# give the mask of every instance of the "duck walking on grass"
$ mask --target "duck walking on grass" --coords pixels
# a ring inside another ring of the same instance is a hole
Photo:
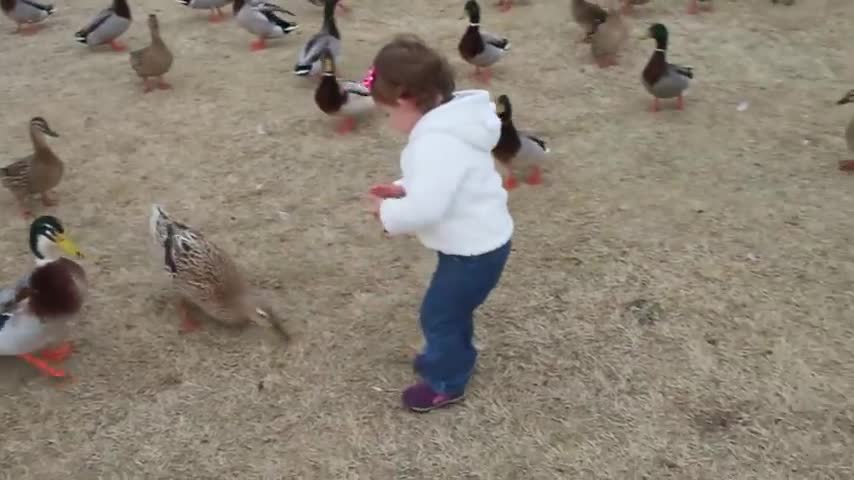
[[[594,59],[600,68],[604,68],[618,64],[618,56],[619,52],[627,40],[629,35],[628,29],[623,18],[622,14],[615,10],[610,9],[607,19],[604,24],[599,25],[600,20],[595,20],[595,23],[599,24],[591,39],[591,53]]]
[[[515,127],[512,116],[512,106],[507,95],[500,95],[496,101],[496,112],[501,121],[502,126],[499,139],[492,151],[493,156],[506,171],[504,179],[504,187],[508,190],[515,189],[518,185],[514,175],[514,170],[520,168],[527,170],[526,184],[534,185],[542,183],[542,165],[545,160],[549,150],[544,140],[530,134],[519,132]]]
[[[149,79],[156,79],[158,89],[171,89],[171,85],[162,78],[171,68],[173,61],[173,55],[161,37],[158,19],[153,13],[148,18],[148,25],[151,41],[149,46],[130,52],[130,62],[133,69],[143,80],[144,92],[148,93],[153,90]]]
[[[126,0],[114,0],[111,6],[102,10],[82,29],[75,33],[75,38],[77,42],[91,46],[96,46],[104,44],[109,44],[114,51],[124,51],[127,47],[118,41],[118,37],[125,33],[128,29],[132,21],[130,8]]]
[[[845,138],[849,152],[854,153],[854,117],[849,122],[849,123],[845,131]],[[848,172],[854,171],[854,160],[844,160],[839,162],[839,169]],[[850,90],[844,97],[837,101],[837,105],[841,105],[854,103],[854,90]]]
[[[293,72],[298,76],[316,75],[322,71],[322,65],[321,58],[322,52],[327,51],[331,53],[333,60],[337,62],[341,51],[341,36],[335,21],[335,10],[339,0],[325,0],[323,22],[319,32],[311,36],[301,49]]]
[[[61,181],[64,171],[64,163],[53,151],[47,143],[45,136],[59,137],[59,133],[54,132],[43,117],[33,117],[29,123],[29,130],[33,149],[33,153],[14,162],[0,169],[0,182],[5,187],[15,196],[22,216],[27,219],[31,214],[27,205],[30,195],[40,195],[42,202],[45,206],[55,205],[57,201],[52,191]]]
[[[334,57],[329,50],[324,50],[321,55],[323,75],[315,91],[315,101],[319,108],[329,116],[340,117],[340,122],[337,129],[338,134],[344,134],[350,132],[355,126],[356,118],[365,115],[373,110],[375,105],[370,92],[370,88],[362,82],[345,81],[340,84],[337,79]]]
[[[656,42],[656,47],[642,73],[642,82],[647,91],[654,96],[651,111],[655,112],[659,111],[659,99],[677,98],[677,108],[682,110],[684,106],[683,93],[690,85],[691,81],[694,77],[693,68],[667,62],[666,54],[668,45],[668,30],[663,24],[657,23],[650,26],[644,38],[653,38]]]
[[[221,9],[233,1],[231,0],[175,0],[179,3],[193,9],[210,10],[210,14],[207,19],[211,23],[219,23],[226,19],[226,13],[225,15]]]
[[[41,22],[57,11],[52,4],[45,4],[32,0],[0,0],[0,8],[6,16],[16,23],[17,27],[14,33],[29,34],[35,33],[42,28]]]
[[[475,67],[474,77],[486,83],[490,81],[491,73],[490,68],[503,58],[510,49],[511,45],[509,39],[479,30],[481,17],[479,5],[476,0],[468,0],[465,5],[465,12],[469,20],[469,24],[458,45],[458,49],[463,59]]]
[[[54,377],[66,377],[66,372],[49,364],[62,361],[72,354],[73,347],[67,340],[71,322],[81,310],[88,290],[88,284],[85,272],[79,264],[61,255],[77,258],[83,257],[77,246],[66,234],[64,228],[57,218],[50,216],[43,216],[34,220],[30,227],[29,246],[36,259],[36,267],[13,286],[0,290],[0,356],[17,356],[47,375]]]
[[[257,0],[251,0],[247,3],[243,0],[234,0],[233,5],[234,17],[240,26],[257,37],[250,47],[251,52],[266,49],[266,39],[282,37],[296,30],[299,25],[295,22],[289,22],[276,15],[277,12],[295,16],[293,13],[274,4]]]

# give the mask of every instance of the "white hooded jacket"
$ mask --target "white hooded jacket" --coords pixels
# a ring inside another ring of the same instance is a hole
[[[507,193],[503,187],[501,177],[495,167],[491,151],[498,141],[501,125],[487,91],[481,90],[458,91],[452,100],[430,111],[421,118],[410,133],[408,143],[402,152],[400,162],[402,178],[396,182],[404,187],[406,194],[404,198],[383,200],[380,209],[380,219],[386,231],[391,235],[414,233],[425,247],[450,255],[477,255],[489,252],[505,244],[512,236],[514,225],[507,206]]]

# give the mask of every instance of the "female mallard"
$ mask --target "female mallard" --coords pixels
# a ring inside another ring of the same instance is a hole
[[[687,12],[689,14],[698,14],[702,10],[712,10],[712,0],[690,0]]]
[[[344,134],[352,130],[355,126],[356,118],[372,111],[375,105],[370,92],[370,88],[362,82],[344,81],[340,85],[336,77],[335,61],[332,53],[328,50],[324,50],[321,55],[323,75],[315,91],[315,102],[322,111],[328,115],[342,117],[337,129],[339,134]]]
[[[144,92],[147,93],[153,90],[153,88],[148,81],[153,78],[157,80],[157,87],[160,89],[170,89],[171,85],[161,78],[171,69],[173,61],[173,55],[161,37],[158,19],[155,14],[150,14],[147,22],[150,34],[151,42],[149,46],[130,52],[130,62],[133,69],[143,80]]]
[[[323,22],[320,31],[310,37],[300,50],[297,62],[294,68],[294,73],[299,76],[317,75],[322,69],[321,60],[321,56],[324,51],[330,51],[334,60],[337,61],[340,54],[341,46],[341,36],[336,24],[334,15],[336,6],[339,0],[325,0]]]
[[[475,66],[474,77],[488,83],[491,75],[490,67],[497,63],[510,49],[511,45],[509,40],[480,30],[480,7],[476,0],[467,0],[464,8],[469,20],[469,25],[459,42],[458,49],[463,59],[470,64]]]
[[[596,31],[591,38],[591,54],[599,67],[604,68],[618,64],[618,55],[620,50],[624,45],[629,36],[629,32],[621,13],[613,9],[609,9],[609,13],[606,21],[600,25],[598,20],[594,21],[598,25]]]
[[[52,130],[44,118],[40,117],[33,117],[29,124],[30,135],[34,152],[30,155],[15,161],[0,170],[0,182],[5,187],[15,196],[22,214],[26,219],[31,214],[27,206],[27,200],[32,195],[40,195],[42,202],[45,206],[55,205],[57,201],[52,191],[59,183],[63,176],[64,170],[64,163],[52,150],[47,143],[45,136],[58,137],[57,133]]]
[[[101,11],[91,20],[87,26],[75,33],[75,39],[80,43],[93,46],[109,43],[114,51],[123,51],[127,48],[116,39],[128,30],[132,20],[131,13],[127,0],[114,0],[111,6]]]
[[[579,41],[590,42],[593,35],[596,33],[598,26],[606,22],[608,14],[605,9],[597,5],[584,0],[572,0],[571,7],[571,12],[574,20],[583,30],[583,35]]]
[[[854,153],[854,117],[849,122],[849,123],[845,131],[845,138],[849,152]],[[844,160],[839,162],[839,169],[843,171],[854,171],[854,160]],[[846,95],[837,102],[838,105],[842,105],[852,103],[854,103],[854,90],[850,90]]]
[[[181,332],[189,332],[199,327],[199,323],[190,316],[190,307],[196,306],[209,316],[229,326],[244,326],[251,322],[270,325],[286,336],[280,321],[271,309],[251,288],[235,263],[227,254],[205,238],[201,233],[182,223],[172,220],[160,206],[153,204],[149,222],[150,232],[158,248],[158,258],[172,277],[173,286],[179,296],[177,307],[182,320]]]
[[[657,23],[650,26],[644,38],[653,38],[656,42],[656,48],[653,53],[642,73],[642,82],[648,92],[654,96],[651,111],[656,112],[659,108],[659,99],[677,98],[677,108],[681,110],[684,106],[683,93],[689,86],[693,76],[693,68],[667,62],[666,55],[668,43],[668,30],[663,24]]]
[[[499,139],[492,151],[493,156],[505,169],[507,173],[504,180],[504,187],[509,190],[516,188],[518,184],[514,176],[514,169],[520,166],[528,171],[525,183],[533,185],[542,183],[542,170],[541,166],[544,161],[549,150],[544,140],[529,134],[517,131],[512,119],[512,107],[507,95],[500,95],[496,101],[496,112],[501,121],[502,126]]]
[[[51,366],[48,362],[65,360],[71,353],[72,347],[67,338],[70,321],[81,311],[87,292],[87,281],[85,272],[79,264],[61,255],[65,254],[77,258],[82,258],[82,254],[72,240],[66,236],[62,224],[53,216],[42,216],[33,221],[30,228],[29,246],[36,259],[36,267],[13,286],[0,290],[0,355],[19,357],[48,375],[55,377],[65,377],[66,373]]]
[[[16,23],[17,27],[14,33],[29,34],[37,32],[40,27],[38,24],[56,11],[55,7],[51,4],[46,4],[40,3],[34,0],[0,0],[0,8],[6,16]]]
[[[238,24],[243,28],[257,37],[250,47],[251,51],[258,51],[266,48],[266,39],[282,37],[298,28],[298,24],[294,22],[289,22],[277,16],[276,12],[284,13],[295,16],[292,12],[283,9],[274,4],[258,0],[250,0],[248,4],[243,0],[234,0],[233,5],[234,16]]]
[[[179,3],[193,9],[197,9],[210,10],[210,14],[207,20],[212,23],[218,23],[225,19],[225,15],[221,9],[233,1],[231,0],[175,0]]]

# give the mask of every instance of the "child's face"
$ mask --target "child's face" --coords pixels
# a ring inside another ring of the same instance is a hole
[[[409,134],[423,114],[420,110],[417,109],[413,101],[400,98],[395,106],[381,104],[380,107],[388,116],[391,128],[403,134]]]

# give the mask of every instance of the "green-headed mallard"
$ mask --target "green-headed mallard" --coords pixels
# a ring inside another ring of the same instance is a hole
[[[281,322],[272,309],[249,285],[238,267],[228,254],[209,241],[198,231],[169,217],[162,207],[153,204],[149,221],[150,232],[158,249],[158,259],[172,278],[173,287],[178,295],[177,307],[182,320],[181,331],[188,332],[198,328],[199,324],[190,314],[190,307],[195,306],[210,317],[228,326],[243,327],[251,322],[271,326],[287,337]]]
[[[333,59],[337,62],[341,49],[341,34],[337,27],[334,16],[336,6],[339,0],[325,0],[323,21],[320,31],[310,37],[300,50],[293,72],[298,76],[316,75],[322,71],[321,55],[326,51],[331,52]]]
[[[149,79],[156,79],[158,89],[170,89],[171,85],[162,78],[171,68],[173,61],[173,55],[161,37],[158,19],[156,15],[150,14],[147,22],[150,34],[151,44],[146,47],[130,52],[130,63],[133,69],[143,80],[144,92],[148,93],[153,90]]]
[[[845,131],[845,138],[849,152],[854,153],[854,117],[849,122]],[[844,97],[837,101],[838,106],[851,103],[854,103],[854,90],[850,90]],[[854,171],[854,160],[844,160],[839,162],[839,169],[845,171]]]
[[[607,21],[608,12],[605,9],[597,5],[586,0],[572,0],[571,7],[571,11],[574,21],[582,28],[583,32],[580,41],[589,42],[599,26]]]
[[[299,25],[295,22],[289,22],[276,15],[277,12],[295,16],[293,13],[274,4],[259,0],[234,0],[233,5],[234,16],[238,24],[244,29],[257,37],[249,47],[253,51],[266,49],[266,40],[270,38],[277,38],[282,37],[298,29]]]
[[[668,45],[668,30],[663,24],[655,23],[648,28],[646,35],[642,38],[653,38],[656,42],[656,47],[642,73],[642,82],[647,91],[654,96],[651,111],[659,111],[659,99],[666,99],[677,98],[677,108],[681,110],[684,106],[683,93],[689,86],[691,81],[694,77],[693,68],[667,62],[666,54]]]
[[[361,82],[351,81],[339,82],[336,77],[335,61],[332,54],[329,50],[324,50],[321,55],[323,75],[315,90],[315,102],[322,111],[328,115],[342,118],[336,131],[342,134],[349,132],[355,127],[356,118],[364,115],[372,111],[375,105],[370,92],[370,88]]]
[[[22,214],[25,218],[30,216],[30,212],[27,206],[27,201],[31,195],[40,195],[43,204],[47,206],[55,205],[57,201],[52,191],[59,183],[63,176],[64,170],[64,163],[52,150],[47,143],[45,136],[58,137],[57,133],[52,130],[44,118],[40,117],[33,117],[28,124],[34,152],[32,154],[17,160],[3,168],[0,168],[0,182],[5,187],[15,196]]]
[[[132,21],[130,8],[126,0],[113,0],[112,5],[109,7],[100,11],[84,28],[75,33],[75,38],[77,42],[91,46],[96,46],[109,43],[113,50],[118,51],[124,51],[127,47],[118,41],[118,37],[127,31]]]
[[[37,25],[56,11],[55,7],[51,4],[45,4],[32,0],[0,0],[0,8],[6,16],[16,23],[17,28],[14,33],[31,34],[37,32],[42,25]]]
[[[467,0],[464,8],[469,20],[469,24],[458,45],[458,50],[464,60],[475,67],[474,77],[488,83],[491,75],[490,67],[497,63],[510,49],[511,45],[509,39],[480,30],[480,22],[481,18],[480,7],[476,0]]]
[[[509,190],[519,186],[514,175],[514,170],[520,168],[527,170],[526,183],[533,185],[542,183],[542,165],[549,150],[544,140],[530,134],[517,131],[512,118],[512,106],[507,95],[500,95],[496,101],[496,112],[501,121],[502,126],[499,139],[492,151],[493,156],[506,171],[504,179],[504,187]]]
[[[231,0],[175,0],[179,3],[193,9],[210,10],[210,14],[207,19],[211,23],[218,23],[224,20],[226,16],[221,9],[233,1]]]
[[[64,377],[67,373],[51,366],[48,362],[61,361],[71,355],[72,347],[67,340],[70,323],[81,310],[86,297],[88,286],[85,272],[80,265],[62,255],[80,258],[84,255],[66,234],[64,228],[57,218],[50,216],[41,216],[33,221],[30,227],[29,246],[36,259],[36,267],[13,286],[0,290],[0,355],[19,357],[50,376]]]

